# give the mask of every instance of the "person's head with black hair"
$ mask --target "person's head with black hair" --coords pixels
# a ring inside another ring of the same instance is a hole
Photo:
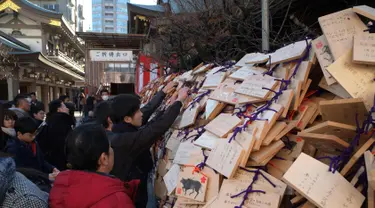
[[[109,91],[106,89],[104,89],[100,91],[101,98],[105,101],[109,99]]]
[[[27,112],[31,111],[30,110],[30,104],[31,98],[27,95],[20,94],[18,95],[14,98],[14,101],[15,107],[23,110]]]
[[[21,117],[23,118],[19,118],[15,123],[15,129],[17,136],[17,138],[25,142],[27,142],[29,143],[33,141],[35,137],[35,133],[38,127],[37,124],[33,118],[29,117]]]
[[[77,170],[82,170],[105,173],[110,173],[113,167],[114,161],[114,154],[104,128],[98,124],[83,124],[78,127],[71,132],[67,137],[65,150],[67,158],[68,165],[67,165],[70,169]]]
[[[112,101],[111,108],[112,106],[112,113],[111,118],[114,123],[119,123],[124,122],[132,125],[136,127],[138,127],[142,126],[142,118],[143,114],[140,109],[141,102],[138,96],[130,94],[123,94],[115,97]]]
[[[69,102],[69,96],[65,95],[61,95],[59,98],[59,100],[63,101],[65,103]]]
[[[36,93],[35,92],[31,92],[30,94],[31,100],[35,102],[36,101],[37,101]]]
[[[112,113],[111,105],[110,101],[106,101],[99,103],[96,107],[94,113],[95,121],[97,124],[101,124],[107,130],[111,131],[113,124],[113,123],[110,117]]]
[[[43,121],[45,117],[45,110],[43,105],[41,104],[37,104],[35,105],[31,105],[31,109],[30,111],[34,119],[41,121]]]
[[[15,112],[14,112],[10,110],[7,109],[3,110],[3,118],[1,127],[8,128],[14,128],[15,122],[17,120],[17,116]]]

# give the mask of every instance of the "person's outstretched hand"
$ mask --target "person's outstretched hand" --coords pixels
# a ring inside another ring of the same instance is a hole
[[[175,89],[178,85],[178,83],[174,82],[169,82],[163,89],[162,91],[166,94],[167,94],[173,91],[173,89]]]
[[[180,89],[178,93],[178,96],[177,101],[179,101],[183,103],[189,95],[189,90],[191,90],[187,87],[183,87],[185,88]]]

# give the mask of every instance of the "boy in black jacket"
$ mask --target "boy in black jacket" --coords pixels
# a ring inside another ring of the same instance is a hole
[[[52,174],[50,175],[53,179],[57,175],[59,171],[47,162],[45,161],[42,153],[37,142],[34,140],[37,127],[36,122],[30,117],[24,117],[17,120],[15,124],[15,130],[18,137],[13,139],[8,140],[5,150],[8,153],[13,155],[16,163],[17,168],[19,167],[36,169],[45,173]]]
[[[141,183],[138,190],[136,204],[136,208],[141,208],[146,207],[147,201],[147,183],[148,175],[152,168],[152,160],[150,152],[150,148],[171,126],[179,114],[182,104],[188,95],[188,87],[180,90],[177,100],[162,114],[158,116],[152,123],[147,122],[154,111],[158,108],[168,92],[173,86],[173,82],[162,91],[158,92],[155,96],[146,106],[141,109],[139,98],[133,95],[120,95],[110,101],[100,103],[95,110],[95,116],[96,122],[101,123],[107,130],[107,134],[111,142],[111,145],[114,150],[116,160],[112,172],[112,174],[124,181],[128,181],[134,179],[140,179]]]

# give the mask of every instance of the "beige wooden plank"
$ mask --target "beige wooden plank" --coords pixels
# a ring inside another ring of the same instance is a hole
[[[341,139],[333,135],[329,135],[319,134],[309,133],[299,132],[297,135],[301,137],[308,143],[314,146],[318,149],[327,152],[331,152],[335,153],[337,149],[342,150],[349,147],[349,143],[348,143]]]
[[[358,150],[357,151],[352,157],[349,161],[344,167],[341,171],[340,173],[344,176],[346,175],[353,166],[364,153],[367,149],[369,149],[371,145],[375,142],[375,139],[373,138],[371,138]]]
[[[366,5],[359,5],[361,6],[357,6],[353,7],[353,11],[370,19],[375,20],[375,9]]]
[[[362,33],[360,34],[356,34],[354,37],[353,58],[353,63],[366,64],[375,65],[375,34],[366,33]]]
[[[237,116],[230,114],[226,114],[222,113],[208,124],[205,127],[206,130],[216,135],[221,138],[223,138],[227,137],[230,132],[238,125],[241,123],[241,118],[240,120]]]
[[[308,133],[314,133],[321,134],[334,135],[348,142],[350,141],[355,137],[356,133],[356,127],[352,125],[349,125],[331,121],[325,121],[325,122],[315,125],[307,129],[305,129],[301,132]]]
[[[331,52],[326,38],[325,35],[323,35],[317,38],[318,39],[313,40],[312,45],[314,49],[316,52],[317,58],[318,60],[324,76],[325,82],[326,80],[327,85],[331,85],[337,82],[333,77],[327,70],[327,67],[334,62],[334,59]]]

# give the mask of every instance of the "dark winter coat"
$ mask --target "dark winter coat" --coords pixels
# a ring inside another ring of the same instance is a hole
[[[12,138],[16,138],[15,137],[10,135],[7,133],[3,131],[0,131],[0,151],[4,149],[6,146],[8,140]]]
[[[25,177],[25,176],[18,172],[16,172],[15,164],[12,158],[0,158],[0,207],[5,208],[48,208],[48,194],[42,191],[34,184]]]
[[[56,178],[54,185],[50,193],[49,203],[51,208],[67,208],[65,207],[74,208],[133,208],[134,204],[133,202],[139,181],[132,181],[128,183],[125,183],[118,179],[111,176],[99,173],[81,171],[69,170],[60,173]]]
[[[74,121],[73,117],[67,114],[63,113],[55,113],[47,118],[46,122],[46,126],[42,127],[40,133],[36,137],[36,139],[39,143],[47,161],[61,171],[66,169],[66,160],[64,148],[65,148],[65,143],[67,135],[71,132],[74,125]]]
[[[165,96],[164,92],[159,92],[148,104],[141,109],[143,113],[143,122],[144,126],[138,128],[129,124],[124,122],[113,126],[112,132],[106,132],[111,142],[111,145],[114,150],[115,158],[115,162],[112,174],[125,181],[136,179],[140,179],[141,183],[139,187],[138,196],[141,198],[137,198],[136,203],[137,207],[142,207],[147,201],[147,177],[153,166],[153,161],[150,152],[151,147],[172,125],[179,114],[183,103],[177,101],[166,110],[162,115],[158,116],[156,121],[148,123],[147,122],[155,110],[158,108]]]
[[[44,157],[39,146],[37,142],[35,141],[32,143],[27,143],[20,140],[16,138],[13,138],[9,139],[5,148],[5,152],[6,152],[14,156],[13,158],[14,158],[17,168],[18,167],[30,168],[38,170],[45,173],[52,173],[54,167],[44,160]],[[35,148],[35,153],[33,152],[33,148]]]

